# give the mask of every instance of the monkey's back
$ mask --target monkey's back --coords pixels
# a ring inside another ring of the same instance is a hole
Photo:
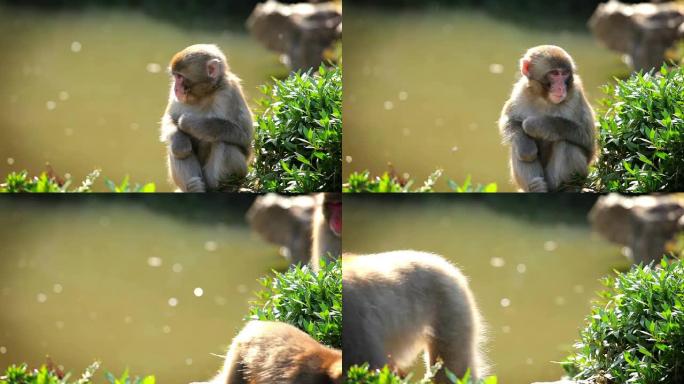
[[[435,332],[434,328],[443,326],[446,321],[453,324],[448,327],[459,327],[463,334],[478,334],[479,316],[466,279],[459,269],[438,255],[414,251],[397,251],[363,256],[344,256],[343,262],[343,345],[345,366],[378,360],[378,356],[368,356],[379,352],[371,350],[368,345],[382,345],[384,356],[390,356],[392,362],[401,367],[409,366],[416,355],[425,346],[426,340]],[[475,345],[462,345],[463,350],[468,350]]]
[[[227,367],[228,371],[237,368],[245,383],[263,383],[284,384],[318,382],[321,373],[319,367],[324,365],[338,353],[321,345],[308,335],[295,327],[284,323],[263,321],[250,321],[234,339],[230,349],[226,364],[237,366]]]

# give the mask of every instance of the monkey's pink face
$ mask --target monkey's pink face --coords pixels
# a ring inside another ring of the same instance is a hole
[[[548,97],[551,102],[555,104],[559,104],[565,100],[567,96],[567,81],[571,74],[567,70],[559,69],[554,69],[547,73],[546,75],[550,85],[549,86]]]
[[[330,203],[326,203],[326,207],[329,213],[329,226],[331,230],[335,235],[340,236],[342,231],[342,202],[332,202]]]
[[[174,83],[173,89],[177,100],[183,103],[187,103],[188,96],[187,87],[185,78],[181,75],[177,73],[173,73]]]

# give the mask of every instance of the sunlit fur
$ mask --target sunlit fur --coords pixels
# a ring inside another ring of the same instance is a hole
[[[467,281],[460,270],[438,255],[413,251],[397,251],[385,253],[359,256],[343,254],[343,357],[345,370],[352,365],[367,363],[373,368],[380,368],[387,364],[396,369],[407,370],[420,352],[425,350],[427,366],[432,366],[441,360],[447,368],[461,378],[469,368],[473,378],[481,378],[486,372],[480,349],[483,339],[483,325]],[[449,383],[443,370],[435,378],[436,383]]]
[[[195,384],[342,384],[342,351],[323,346],[305,333],[290,325],[278,322],[250,321],[234,339],[226,355],[224,366],[218,375],[207,383],[192,383]]]

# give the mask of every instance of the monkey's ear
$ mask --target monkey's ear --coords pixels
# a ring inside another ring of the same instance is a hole
[[[530,73],[530,69],[531,61],[527,59],[523,59],[522,58],[520,68],[521,66],[521,72],[525,77],[529,77]]]
[[[222,71],[223,70],[221,62],[219,59],[212,59],[207,62],[206,67],[207,71],[207,75],[213,79],[219,78],[218,77]]]

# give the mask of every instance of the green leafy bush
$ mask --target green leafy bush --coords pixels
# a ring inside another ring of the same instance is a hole
[[[295,73],[283,81],[275,81],[274,86],[262,85],[262,91],[267,97],[259,101],[262,110],[256,118],[257,124],[255,135],[255,159],[253,167],[248,177],[250,188],[259,191],[302,193],[321,191],[339,191],[341,183],[342,94],[342,72],[340,66],[328,69],[321,65],[318,75],[308,72],[303,74]]]
[[[292,266],[284,273],[275,272],[274,277],[267,277],[260,280],[263,289],[256,294],[256,299],[250,303],[250,319],[276,321],[288,323],[301,329],[323,344],[337,348],[341,348],[342,318],[342,283],[341,260],[329,263],[322,263],[319,272],[314,272],[307,266]]]
[[[92,187],[95,181],[100,175],[100,170],[95,170],[89,174],[81,184],[77,188],[69,189],[73,180],[68,178],[64,180],[54,175],[53,171],[47,172],[42,172],[39,176],[29,177],[27,170],[17,172],[13,172],[7,175],[4,183],[0,183],[0,193],[65,193],[69,192],[78,193],[85,193],[92,192]],[[106,178],[105,184],[111,192],[155,192],[156,188],[154,183],[148,183],[143,185],[137,184],[131,185],[127,175],[119,186],[112,181]]]
[[[384,193],[435,192],[434,187],[437,181],[442,175],[443,171],[439,168],[429,176],[422,186],[412,189],[415,182],[408,177],[403,177],[399,176],[393,171],[386,172],[379,176],[372,177],[369,171],[365,171],[361,173],[355,172],[350,174],[346,182],[343,186],[343,192],[350,193]],[[497,186],[494,182],[486,185],[473,185],[469,175],[462,186],[452,180],[448,181],[449,188],[455,192],[497,192]]]
[[[595,305],[580,334],[580,341],[575,344],[576,350],[563,364],[566,371],[577,379],[589,379],[597,383],[684,383],[684,266],[681,261],[669,263],[663,259],[658,269],[651,266],[635,266],[628,272],[602,281],[608,289],[601,293],[603,300]]]
[[[95,373],[100,368],[100,362],[95,362],[87,368],[77,381],[69,381],[70,374],[64,374],[54,367],[52,363],[44,365],[37,369],[30,370],[27,364],[15,365],[9,366],[5,372],[0,378],[0,384],[92,384]],[[155,380],[154,376],[147,376],[143,378],[130,378],[127,369],[119,379],[108,372],[104,375],[110,384],[155,384]]]
[[[400,376],[393,372],[386,366],[378,370],[370,370],[367,364],[359,366],[353,366],[348,370],[345,384],[429,384],[433,382],[431,380],[434,375],[441,367],[441,363],[438,363],[430,369],[430,373],[422,379],[418,381],[412,381],[410,376],[402,379]],[[452,373],[447,370],[447,375],[451,383],[458,384],[497,384],[497,378],[493,376],[482,379],[475,382],[470,376],[469,371],[461,380]]]
[[[659,191],[684,191],[684,71],[679,67],[669,70],[664,66],[660,71],[660,77],[651,73],[635,74],[625,81],[619,81],[613,86],[604,86],[604,92],[612,97],[601,102],[605,109],[599,117],[601,151],[594,170],[590,176],[591,184],[590,188],[594,190],[637,193],[645,193]]]

